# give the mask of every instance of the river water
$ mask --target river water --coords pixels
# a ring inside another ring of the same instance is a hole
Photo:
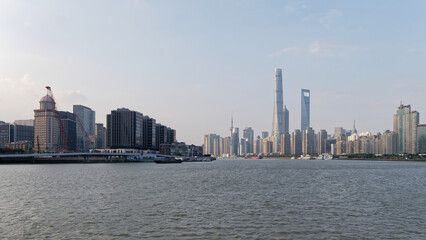
[[[89,164],[26,165],[0,165],[0,239],[208,239],[426,239],[426,163],[414,162],[398,162],[295,160],[219,160],[207,163],[159,164],[145,163]]]

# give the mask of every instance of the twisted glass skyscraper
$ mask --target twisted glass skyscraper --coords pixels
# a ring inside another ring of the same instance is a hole
[[[282,71],[280,68],[276,68],[275,71],[275,94],[274,105],[273,120],[272,133],[272,137],[277,137],[275,138],[280,139],[280,137],[283,132],[283,120],[284,116],[283,111],[283,96],[282,75]]]

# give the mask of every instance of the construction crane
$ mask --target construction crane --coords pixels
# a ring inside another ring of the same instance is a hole
[[[40,148],[39,137],[38,134],[36,138],[37,140],[37,153],[40,153]]]
[[[86,138],[86,139],[90,145],[91,147],[91,152],[94,152],[94,144],[91,140],[89,136],[85,130],[79,118],[76,114],[73,113],[73,114],[75,117],[81,130],[84,134]]]
[[[91,151],[94,152],[94,144],[91,140],[79,118],[75,113],[72,113],[76,119],[76,120],[78,124],[77,124],[80,129],[84,134],[86,139],[90,145],[91,147]],[[62,137],[64,142],[66,146],[67,151],[70,151],[70,149],[67,138],[66,138],[64,129],[60,120],[59,112],[57,110],[56,103],[55,106],[55,110],[56,114],[55,114],[57,119],[58,119]],[[50,86],[46,86],[47,92],[48,90],[48,95],[54,99],[53,94],[53,93]]]
[[[60,134],[65,145],[66,150],[64,151],[67,152],[71,152],[68,142],[68,140],[63,127],[60,117],[59,112],[57,109],[57,107],[55,103],[54,115],[55,113],[55,118],[57,119],[59,126],[60,130]],[[50,86],[46,86],[47,91],[47,95],[51,97],[55,102],[56,103],[55,99],[54,98],[53,93]],[[57,147],[57,151],[58,153],[58,149]],[[60,144],[59,142],[58,145]]]

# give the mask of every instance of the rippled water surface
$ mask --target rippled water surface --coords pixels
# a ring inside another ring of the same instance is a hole
[[[0,165],[0,238],[7,239],[139,239],[143,238],[172,239],[377,239],[426,239],[426,163],[412,162],[328,161],[278,160],[218,160],[210,163],[191,163],[160,165],[149,163],[32,165]]]

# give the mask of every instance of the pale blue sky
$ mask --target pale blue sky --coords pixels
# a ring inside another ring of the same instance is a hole
[[[274,87],[274,67],[283,68],[284,101],[290,112],[290,129],[300,128],[300,88],[311,89],[311,124],[317,132],[322,127],[332,133],[336,125],[351,129],[353,120],[357,121],[357,130],[374,132],[392,129],[392,117],[400,101],[411,104],[414,109],[426,115],[426,60],[426,1],[174,1],[18,1],[0,0],[0,120],[7,121],[33,118],[33,109],[38,108],[38,101],[45,93],[44,85],[51,85],[61,110],[72,111],[72,104],[82,104],[96,110],[96,121],[105,123],[105,116],[110,110],[125,107],[142,112],[177,130],[178,140],[201,145],[205,133],[229,134],[230,114],[234,112],[236,126],[241,128],[254,127],[256,136],[262,131],[271,131]]]

